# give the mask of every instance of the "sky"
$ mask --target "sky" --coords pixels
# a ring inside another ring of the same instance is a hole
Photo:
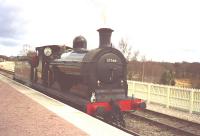
[[[102,27],[108,27],[114,30],[111,41],[116,48],[122,38],[131,46],[133,51],[139,51],[140,56],[145,56],[146,60],[173,62],[180,62],[184,61],[191,62],[200,62],[200,1],[198,0],[0,0],[0,55],[14,56],[19,55],[22,49],[24,44],[28,44],[33,49],[38,46],[54,44],[72,46],[73,39],[77,36],[82,35],[87,39],[88,47],[90,49],[97,48],[99,44],[99,36],[96,30]]]

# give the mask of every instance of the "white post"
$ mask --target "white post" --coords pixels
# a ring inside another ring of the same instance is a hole
[[[148,84],[147,90],[148,88],[147,93],[147,103],[150,103],[150,94],[151,88],[151,84]]]
[[[132,95],[133,97],[135,90],[135,82],[132,82],[132,88],[133,86]]]
[[[170,87],[168,85],[167,90],[167,103],[166,107],[169,108],[170,102]]]
[[[135,82],[133,81],[128,80],[130,81],[127,82],[129,87],[129,85],[133,87],[129,88],[128,86],[128,96],[133,96],[134,95],[135,87]]]
[[[189,112],[192,113],[193,112],[193,108],[194,96],[194,91],[193,88],[190,92],[190,103]]]

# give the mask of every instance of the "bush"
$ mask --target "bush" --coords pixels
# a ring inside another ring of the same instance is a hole
[[[170,71],[165,71],[162,75],[160,81],[161,84],[168,85],[173,85],[173,87],[176,83],[175,82],[174,75],[174,71],[173,73],[170,69]]]

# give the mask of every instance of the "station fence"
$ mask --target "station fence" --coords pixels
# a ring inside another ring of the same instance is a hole
[[[192,113],[200,113],[200,90],[196,89],[186,88],[170,86],[156,84],[148,83],[133,81],[128,80],[128,95],[130,96],[134,96],[134,97],[143,99],[147,101],[147,103],[155,103],[159,104],[164,105],[168,108],[170,107],[173,108],[178,109]]]

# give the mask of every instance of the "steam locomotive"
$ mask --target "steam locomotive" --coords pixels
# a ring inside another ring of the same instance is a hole
[[[64,99],[80,106],[85,110],[85,112],[91,115],[97,115],[102,116],[105,118],[113,118],[122,119],[122,112],[127,111],[144,109],[147,106],[143,100],[134,98],[129,98],[127,95],[128,88],[126,76],[127,72],[127,64],[126,60],[123,55],[120,51],[112,47],[111,42],[111,35],[113,30],[109,28],[101,28],[98,30],[100,39],[99,48],[91,50],[87,50],[87,43],[86,39],[82,36],[76,37],[73,41],[73,48],[67,46],[51,45],[39,47],[36,48],[36,55],[29,58],[23,58],[18,60],[15,65],[15,70],[14,79],[21,81],[30,86],[40,89],[44,90],[50,93],[55,94],[63,99]]]

